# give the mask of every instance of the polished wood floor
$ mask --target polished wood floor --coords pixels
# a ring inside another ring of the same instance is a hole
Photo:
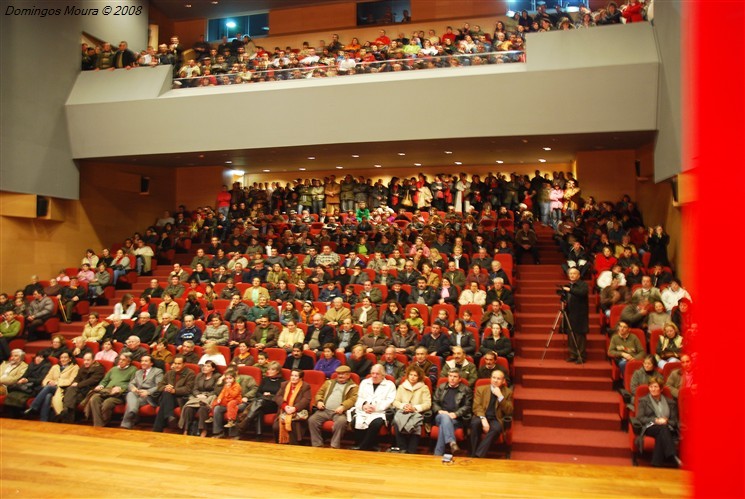
[[[309,497],[340,498],[489,498],[504,497],[527,498],[653,498],[690,496],[690,474],[679,470],[541,463],[459,457],[451,465],[445,465],[435,456],[375,453],[189,437],[179,435],[2,419],[0,423],[0,497],[60,498],[65,497],[97,498],[108,497],[270,497],[274,499]]]

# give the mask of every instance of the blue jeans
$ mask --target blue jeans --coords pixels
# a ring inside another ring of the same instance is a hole
[[[540,202],[539,205],[540,205],[541,221],[543,224],[548,225],[550,224],[550,212],[551,214],[550,206],[550,202]]]
[[[456,441],[455,434],[455,429],[460,426],[459,420],[452,420],[448,414],[437,414],[434,420],[434,424],[439,427],[438,437],[434,452],[434,455],[439,456],[444,455],[445,445]]]
[[[51,405],[51,401],[55,392],[56,392],[57,386],[46,385],[35,398],[32,403],[31,408],[40,413],[40,420],[45,422],[49,420]]]

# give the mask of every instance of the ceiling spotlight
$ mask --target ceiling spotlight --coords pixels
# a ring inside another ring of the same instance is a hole
[[[454,164],[457,165],[462,165],[462,162],[458,161],[455,161]]]
[[[211,0],[211,4],[216,5],[219,3],[217,0],[213,0],[212,2]]]
[[[359,158],[360,156],[356,154],[353,154],[352,157],[355,158]]]
[[[300,169],[299,167],[299,171],[306,171],[306,168],[301,167]]]
[[[343,169],[343,167],[341,166],[336,166],[336,169]]]
[[[205,157],[204,154],[200,154],[198,157],[200,158],[204,158]]]
[[[549,147],[544,147],[543,150],[546,151],[550,151],[553,150]]]
[[[505,162],[501,160],[496,160],[496,163],[498,164],[502,164]]]
[[[264,173],[268,173],[272,170],[266,169],[264,169],[263,171]]]
[[[241,170],[231,170],[231,174],[235,176],[241,176],[245,175],[245,171]]]
[[[415,166],[419,167],[423,165],[420,163],[414,163],[414,167]]]
[[[225,164],[232,164],[232,161],[228,160],[229,161],[225,161]]]
[[[383,166],[379,164],[375,164],[374,167],[376,168],[380,168]]]
[[[544,163],[546,162],[546,159],[541,158],[540,160],[539,158],[539,162]]]
[[[306,158],[309,160],[314,160],[316,159],[315,156],[310,156]]]
[[[405,156],[405,153],[403,152],[399,152],[398,155],[401,156]]]
[[[191,8],[192,6],[192,5],[187,3],[186,5],[185,3],[185,7],[187,8]]]
[[[444,151],[445,154],[451,154],[454,152],[450,151]]]

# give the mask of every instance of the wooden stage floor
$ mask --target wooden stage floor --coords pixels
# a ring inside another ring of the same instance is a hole
[[[192,437],[170,434],[2,419],[0,423],[0,498],[26,497],[41,498],[81,497],[90,498],[117,497],[271,497],[275,499],[309,497],[338,498],[490,498],[503,497],[526,498],[653,498],[690,496],[690,473],[680,470],[525,462],[457,457],[452,465],[443,465],[439,458],[429,455],[405,455],[328,449]]]

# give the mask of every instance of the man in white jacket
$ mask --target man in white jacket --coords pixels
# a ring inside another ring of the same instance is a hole
[[[356,443],[352,450],[378,450],[378,438],[381,427],[386,424],[385,413],[395,399],[396,387],[394,383],[386,379],[384,368],[381,364],[376,364],[371,368],[370,377],[363,380],[360,384],[357,400],[355,404],[356,413],[354,422]]]

